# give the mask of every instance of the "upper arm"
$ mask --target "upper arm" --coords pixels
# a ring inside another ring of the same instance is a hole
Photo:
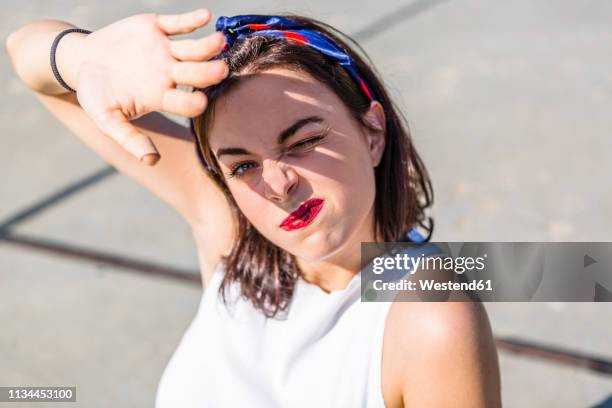
[[[155,111],[132,121],[133,125],[152,140],[160,154],[161,158],[155,166],[148,166],[126,151],[117,143],[101,131],[79,104],[75,94],[47,95],[35,92],[36,96],[53,115],[86,145],[119,171],[145,187],[179,212],[192,227],[197,229],[199,234],[209,237],[229,237],[233,227],[233,222],[228,204],[222,192],[202,167],[195,151],[195,142],[188,128],[172,121]],[[199,254],[203,262],[219,257],[214,251],[222,253],[227,249],[223,247],[216,248],[209,246],[205,254]],[[226,238],[223,242],[230,242]]]
[[[396,302],[390,309],[389,322],[392,332],[388,338],[395,339],[392,346],[397,362],[393,370],[404,407],[501,407],[499,370],[496,349],[486,312],[481,303],[463,302]]]
[[[190,222],[197,217],[197,209],[193,207],[199,195],[205,195],[211,183],[200,167],[194,152],[194,143],[187,128],[166,118],[158,112],[152,112],[131,122],[139,131],[145,134],[153,141],[161,155],[160,161],[154,166],[147,166],[125,150],[112,139],[101,132],[95,123],[80,106],[75,94],[47,95],[35,92],[36,96],[47,109],[57,119],[86,145],[119,171],[141,184],[174,208]]]

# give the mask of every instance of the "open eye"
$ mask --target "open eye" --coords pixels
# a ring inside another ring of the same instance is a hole
[[[239,178],[244,176],[246,172],[249,168],[247,167],[246,169],[243,167],[252,164],[256,165],[256,163],[252,162],[242,162],[244,163],[239,163],[232,167],[230,173],[227,174],[228,178],[237,177]]]

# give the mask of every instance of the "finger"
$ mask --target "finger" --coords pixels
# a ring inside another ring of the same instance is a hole
[[[136,130],[136,129],[119,110],[107,112],[96,118],[96,122],[102,131],[114,140],[128,152],[146,164],[153,165],[159,160],[160,156],[153,142],[146,136]]]
[[[225,34],[218,32],[216,32],[211,35],[197,40],[190,39],[180,40],[175,40],[170,42],[170,50],[173,57],[181,61],[205,61],[220,53],[226,43]]]
[[[173,88],[166,91],[163,98],[161,110],[165,112],[187,117],[195,117],[203,113],[207,105],[207,99],[205,94],[199,91],[189,92]]]
[[[228,74],[229,70],[226,62],[222,60],[213,60],[215,61],[195,62],[188,61],[186,62],[174,62],[171,69],[171,77],[174,82],[178,84],[197,87],[204,87],[221,82]]]
[[[170,15],[162,14],[157,15],[157,25],[165,34],[170,35],[189,33],[209,22],[212,15],[208,9],[199,9],[187,13]]]

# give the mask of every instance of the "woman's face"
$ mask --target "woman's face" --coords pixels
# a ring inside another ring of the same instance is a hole
[[[240,78],[240,83],[216,102],[214,119],[209,132],[210,146],[224,174],[224,179],[239,208],[256,229],[272,243],[306,261],[324,261],[340,255],[343,248],[354,248],[354,243],[373,239],[371,231],[375,193],[374,167],[379,163],[384,147],[384,114],[380,105],[371,107],[364,118],[380,130],[369,129],[356,122],[342,102],[332,91],[308,75],[276,67],[255,75],[245,75]],[[323,199],[322,207],[309,224],[304,227],[290,230],[281,227],[282,222],[303,203],[312,199]]]

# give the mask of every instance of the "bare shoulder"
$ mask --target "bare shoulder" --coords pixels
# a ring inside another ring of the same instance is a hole
[[[391,306],[388,314],[384,338],[383,364],[389,398],[399,407],[441,406],[450,407],[501,407],[499,370],[496,349],[486,311],[481,303],[473,302],[395,302]]]

